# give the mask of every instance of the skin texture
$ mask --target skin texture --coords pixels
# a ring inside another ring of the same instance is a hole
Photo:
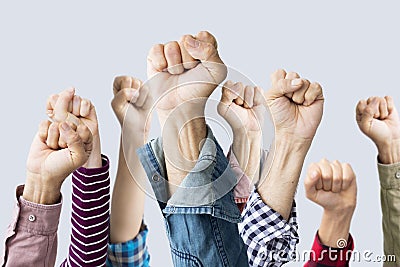
[[[331,162],[324,159],[317,163],[311,164],[308,170],[307,176],[304,183],[306,191],[307,198],[324,208],[323,215],[318,233],[322,243],[327,246],[337,248],[339,240],[348,240],[351,221],[356,206],[357,198],[357,187],[355,175],[350,165],[346,163],[340,163],[338,160]]]
[[[143,86],[140,80],[127,76],[121,76],[115,78],[113,87],[114,97],[111,104],[115,114],[121,125],[121,141],[117,174],[113,190],[112,204],[111,208],[110,239],[112,243],[117,243],[126,242],[135,238],[139,232],[142,224],[142,220],[144,212],[144,202],[145,196],[144,192],[139,185],[144,183],[143,178],[147,177],[136,153],[136,149],[144,145],[148,135],[150,123],[146,124],[152,103],[148,88]]]
[[[199,32],[196,36],[185,35],[178,41],[155,45],[150,49],[147,60],[148,84],[156,102],[158,116],[162,130],[162,134],[167,172],[170,183],[170,196],[174,191],[175,185],[179,185],[187,174],[194,166],[200,153],[202,141],[206,137],[207,131],[204,116],[204,110],[207,99],[215,89],[225,78],[227,74],[227,69],[218,53],[216,38],[207,32]],[[179,153],[175,152],[178,146]]]
[[[228,122],[232,129],[233,133],[233,138],[232,149],[238,161],[241,168],[250,179],[254,181],[259,180],[259,170],[260,154],[262,133],[261,124],[264,119],[265,109],[265,102],[262,89],[258,87],[246,86],[239,82],[235,83],[228,81],[223,86],[221,98],[217,108],[220,115]]]
[[[400,162],[400,121],[398,113],[391,96],[387,96],[383,98],[379,97],[371,97],[366,100],[360,100],[356,108],[356,121],[361,131],[374,142],[378,150],[379,156],[379,161],[384,164],[391,164]]]
[[[38,132],[33,140],[27,162],[27,177],[23,197],[27,200],[35,203],[48,205],[57,203],[60,199],[60,192],[62,184],[67,177],[76,169],[82,166],[89,158],[93,150],[93,137],[91,132],[87,126],[81,124],[76,127],[72,127],[65,121],[60,123],[47,121],[44,121],[40,124]],[[73,90],[64,91],[66,95],[74,94]]]
[[[288,219],[290,214],[301,171],[305,158],[316,132],[322,118],[324,100],[321,86],[317,83],[310,83],[308,80],[300,78],[298,74],[293,72],[287,73],[283,70],[278,70],[271,75],[272,85],[271,89],[265,93],[266,103],[272,116],[275,127],[275,139],[274,145],[265,165],[266,167],[261,171],[261,175],[257,190],[264,202],[283,216],[283,218]]]
[[[47,102],[47,114],[53,121],[58,122],[67,121],[73,128],[81,124],[82,124],[89,128],[93,136],[93,150],[88,160],[83,167],[88,168],[99,168],[102,166],[101,153],[101,144],[98,123],[96,111],[94,106],[90,100],[81,98],[80,96],[75,95],[75,89],[72,88],[64,91],[59,94],[57,94],[50,96]],[[65,147],[65,142],[61,138],[59,146]]]

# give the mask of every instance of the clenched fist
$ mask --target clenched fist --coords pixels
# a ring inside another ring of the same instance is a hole
[[[377,97],[371,97],[366,100],[359,101],[356,110],[356,119],[360,130],[374,142],[378,148],[380,161],[385,164],[390,164],[400,162],[400,122],[399,115],[394,104],[392,97],[388,96],[383,98]]]
[[[29,201],[42,204],[54,204],[59,200],[60,194],[60,189],[63,182],[72,172],[82,166],[88,159],[92,150],[92,142],[93,138],[91,132],[86,125],[80,124],[75,131],[67,122],[58,123],[45,121],[40,124],[38,132],[33,140],[27,162],[27,179],[23,196]],[[65,148],[59,147],[60,139],[63,139],[65,143]]]
[[[177,114],[185,113],[189,118],[191,113],[195,117],[203,112],[206,100],[220,83],[226,78],[227,73],[227,69],[220,57],[217,48],[217,42],[214,36],[204,30],[195,36],[187,35],[183,36],[179,42],[174,41],[164,44],[158,44],[152,47],[147,58],[147,69],[150,87],[155,98],[158,99],[157,108],[161,123],[165,122],[166,118],[172,110],[180,106],[180,110]],[[187,105],[180,105],[186,102],[196,100]]]
[[[308,80],[300,78],[298,74],[293,72],[287,73],[283,70],[278,70],[271,75],[272,87],[265,95],[266,101],[271,113],[275,127],[276,136],[284,135],[294,139],[298,139],[301,141],[309,141],[311,142],[322,119],[324,99],[321,86],[317,83],[310,83]]]
[[[148,87],[139,80],[128,76],[120,76],[115,78],[113,85],[114,98],[111,104],[114,111],[121,125],[125,129],[130,129],[143,134],[146,138],[150,129],[151,122],[150,115],[150,111],[153,103]]]
[[[310,164],[305,182],[306,195],[308,199],[323,207],[326,211],[333,211],[342,212],[345,210],[349,210],[353,211],[356,205],[357,188],[355,175],[350,165],[346,163],[341,163],[337,161],[330,162],[324,159],[318,163]]]

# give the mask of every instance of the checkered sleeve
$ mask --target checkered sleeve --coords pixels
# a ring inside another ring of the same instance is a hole
[[[247,252],[249,260],[249,266],[254,267],[277,266],[281,266],[286,263],[295,258],[297,242],[299,242],[298,229],[296,210],[296,206],[294,202],[289,221],[287,221],[278,213],[271,208],[262,201],[260,196],[255,190],[251,195],[242,214],[243,216],[243,222],[239,224],[240,234],[244,241],[247,247]]]
[[[108,252],[106,266],[111,267],[149,267],[150,256],[147,248],[146,241],[148,230],[144,228],[134,239],[124,243],[109,244],[108,248]]]

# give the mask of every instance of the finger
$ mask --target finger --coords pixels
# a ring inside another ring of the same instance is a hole
[[[48,147],[54,150],[58,150],[59,148],[59,143],[60,135],[58,127],[59,125],[59,124],[55,122],[51,124],[48,129],[48,134],[46,143]]]
[[[112,101],[112,108],[115,110],[122,110],[128,102],[134,104],[136,101],[139,95],[139,93],[137,89],[125,88],[121,90],[117,94]]]
[[[72,112],[72,103],[74,96],[75,92],[75,88],[70,88],[60,93],[59,96],[57,103],[55,104],[54,111],[55,116],[54,117],[58,123],[66,119],[66,115],[68,112]]]
[[[254,87],[248,86],[247,85],[244,89],[244,107],[247,108],[251,108],[253,107],[254,95],[255,94],[254,91],[255,90]]]
[[[356,177],[354,172],[350,164],[346,163],[342,163],[343,179],[342,186],[342,190],[346,190],[350,188],[356,180]]]
[[[54,108],[56,104],[59,97],[59,95],[57,94],[53,94],[48,98],[46,106],[46,112],[49,117],[53,117],[54,115]]]
[[[332,181],[333,171],[331,167],[331,164],[325,159],[323,159],[319,164],[321,170],[322,176],[322,180],[323,190],[326,191],[331,191],[332,187]]]
[[[298,73],[294,72],[288,72],[285,77],[285,79],[293,79],[300,78],[300,75]]]
[[[186,37],[185,35],[185,40],[184,45],[189,54],[195,59],[199,60],[202,62],[204,62],[223,63],[214,44],[207,42],[202,41],[189,35],[187,35]]]
[[[183,36],[182,36],[179,42],[179,46],[180,46],[182,60],[183,66],[186,69],[191,69],[195,67],[199,64],[200,61],[194,59],[188,52],[185,47],[184,42],[186,35],[185,35]]]
[[[77,129],[76,131],[78,134],[80,138],[84,144],[89,144],[91,143],[93,138],[92,134],[90,130],[86,125],[82,124],[80,124]]]
[[[164,54],[164,45],[160,44],[157,44],[152,47],[149,52],[147,59],[147,68],[148,76],[150,77],[160,72],[165,71],[163,70],[167,68],[167,61]]]
[[[308,89],[309,89],[310,83],[307,79],[303,79],[303,83],[301,88],[293,93],[292,98],[291,98],[293,102],[294,102],[297,104],[302,105],[305,100],[305,94]]]
[[[387,107],[389,114],[390,116],[394,110],[395,112],[395,107],[393,99],[391,96],[385,96],[385,99],[387,103]]]
[[[213,45],[216,48],[218,48],[217,42],[215,37],[210,33],[207,31],[200,31],[196,36],[197,39],[203,42],[209,43]]]
[[[379,108],[380,100],[378,97],[374,97],[370,100],[370,104],[369,102],[368,106],[371,110],[373,113],[373,118],[378,119],[380,116],[380,112]]]
[[[337,193],[341,192],[342,188],[342,183],[343,175],[341,163],[338,161],[336,160],[331,164],[333,172],[332,187],[332,191],[333,193]]]
[[[80,97],[76,95],[75,95],[72,102],[73,103],[72,110],[72,114],[76,116],[80,116],[81,101],[82,101],[81,97]]]
[[[180,48],[178,43],[174,41],[167,43],[164,47],[164,51],[165,57],[167,61],[168,67],[168,72],[172,74],[179,74],[183,73],[184,69],[184,68],[182,64],[182,60]]]
[[[303,84],[303,80],[301,79],[296,79],[292,80],[286,79],[281,79],[273,85],[271,89],[266,93],[267,97],[274,99],[285,95],[289,93],[293,93],[298,90],[300,90]]]
[[[312,105],[315,101],[324,99],[323,94],[322,86],[318,83],[316,82],[312,82],[314,83],[311,83],[307,91],[305,92],[303,105],[308,106]]]
[[[287,74],[284,69],[279,69],[277,70],[271,74],[270,78],[271,80],[272,85],[273,85],[277,84],[279,80],[285,79],[285,78]]]
[[[382,98],[380,100],[379,107],[379,111],[380,115],[379,119],[382,120],[386,119],[389,114],[387,104],[386,99]]]
[[[88,157],[88,155],[85,150],[82,140],[75,130],[74,132],[74,130],[67,124],[69,123],[62,122],[59,127],[61,136],[66,141],[68,149],[65,150],[66,154],[68,157],[73,168],[74,169],[76,169],[80,167],[87,161]]]
[[[221,98],[220,102],[226,104],[226,105],[230,105],[238,96],[238,93],[234,91],[234,87],[233,89],[234,83],[231,81],[229,80],[223,85],[222,90]]]
[[[148,102],[149,90],[145,90],[147,89],[147,87],[143,87],[138,90],[139,94],[135,104],[138,108],[139,107],[143,108],[146,103],[147,100]]]
[[[131,88],[132,82],[132,77],[128,76],[119,76],[115,78],[113,84],[113,92],[115,96],[120,90],[121,90],[125,88]]]
[[[90,100],[86,99],[84,99],[81,101],[80,112],[79,116],[80,116],[84,118],[88,117],[90,114],[91,105],[92,105]]]
[[[237,105],[242,106],[244,103],[244,87],[242,83],[240,82],[236,82],[232,87],[234,92],[237,93],[238,96],[234,101]]]
[[[361,122],[364,112],[364,111],[367,106],[367,101],[365,100],[360,100],[357,105],[356,108],[356,120],[359,124]]]
[[[47,142],[48,133],[51,122],[47,120],[46,120],[44,121],[43,121],[39,124],[38,135],[39,138],[42,143],[46,144]]]
[[[309,167],[307,173],[306,180],[305,178],[304,184],[306,192],[306,196],[311,200],[313,200],[317,192],[318,188],[318,183],[321,179],[321,171],[318,165],[313,163]]]
[[[264,92],[262,88],[257,86],[256,85],[254,92],[254,97],[253,106],[264,105],[265,101],[264,96]]]

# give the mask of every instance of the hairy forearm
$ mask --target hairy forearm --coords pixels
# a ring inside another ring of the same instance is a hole
[[[354,209],[350,209],[344,210],[344,209],[338,212],[333,212],[325,211],[322,218],[320,227],[318,232],[321,242],[325,245],[333,248],[337,248],[343,246],[337,241],[343,240],[347,241],[349,237],[349,233],[351,221]]]
[[[385,164],[392,164],[400,162],[400,140],[397,140],[392,142],[384,144],[378,145],[377,146],[379,155],[378,155],[380,163]]]
[[[232,150],[241,168],[248,177],[254,182],[259,180],[260,155],[261,151],[261,139],[262,133],[257,131],[257,132],[240,131],[234,131],[233,136]]]
[[[307,153],[311,143],[310,141],[293,141],[293,138],[282,136],[275,139],[275,145],[262,169],[261,173],[260,182],[257,188],[262,200],[269,206],[283,216],[283,218],[287,220],[290,215],[293,203],[294,196],[296,191],[305,157]]]
[[[131,140],[128,144],[124,145],[121,144],[119,156],[118,169],[113,191],[113,195],[111,207],[110,230],[110,239],[112,243],[119,243],[129,241],[136,237],[140,230],[144,212],[144,200],[145,196],[144,191],[139,185],[144,185],[143,180],[146,175],[136,153],[136,149],[144,143],[136,140]],[[130,169],[127,164],[132,167]]]

